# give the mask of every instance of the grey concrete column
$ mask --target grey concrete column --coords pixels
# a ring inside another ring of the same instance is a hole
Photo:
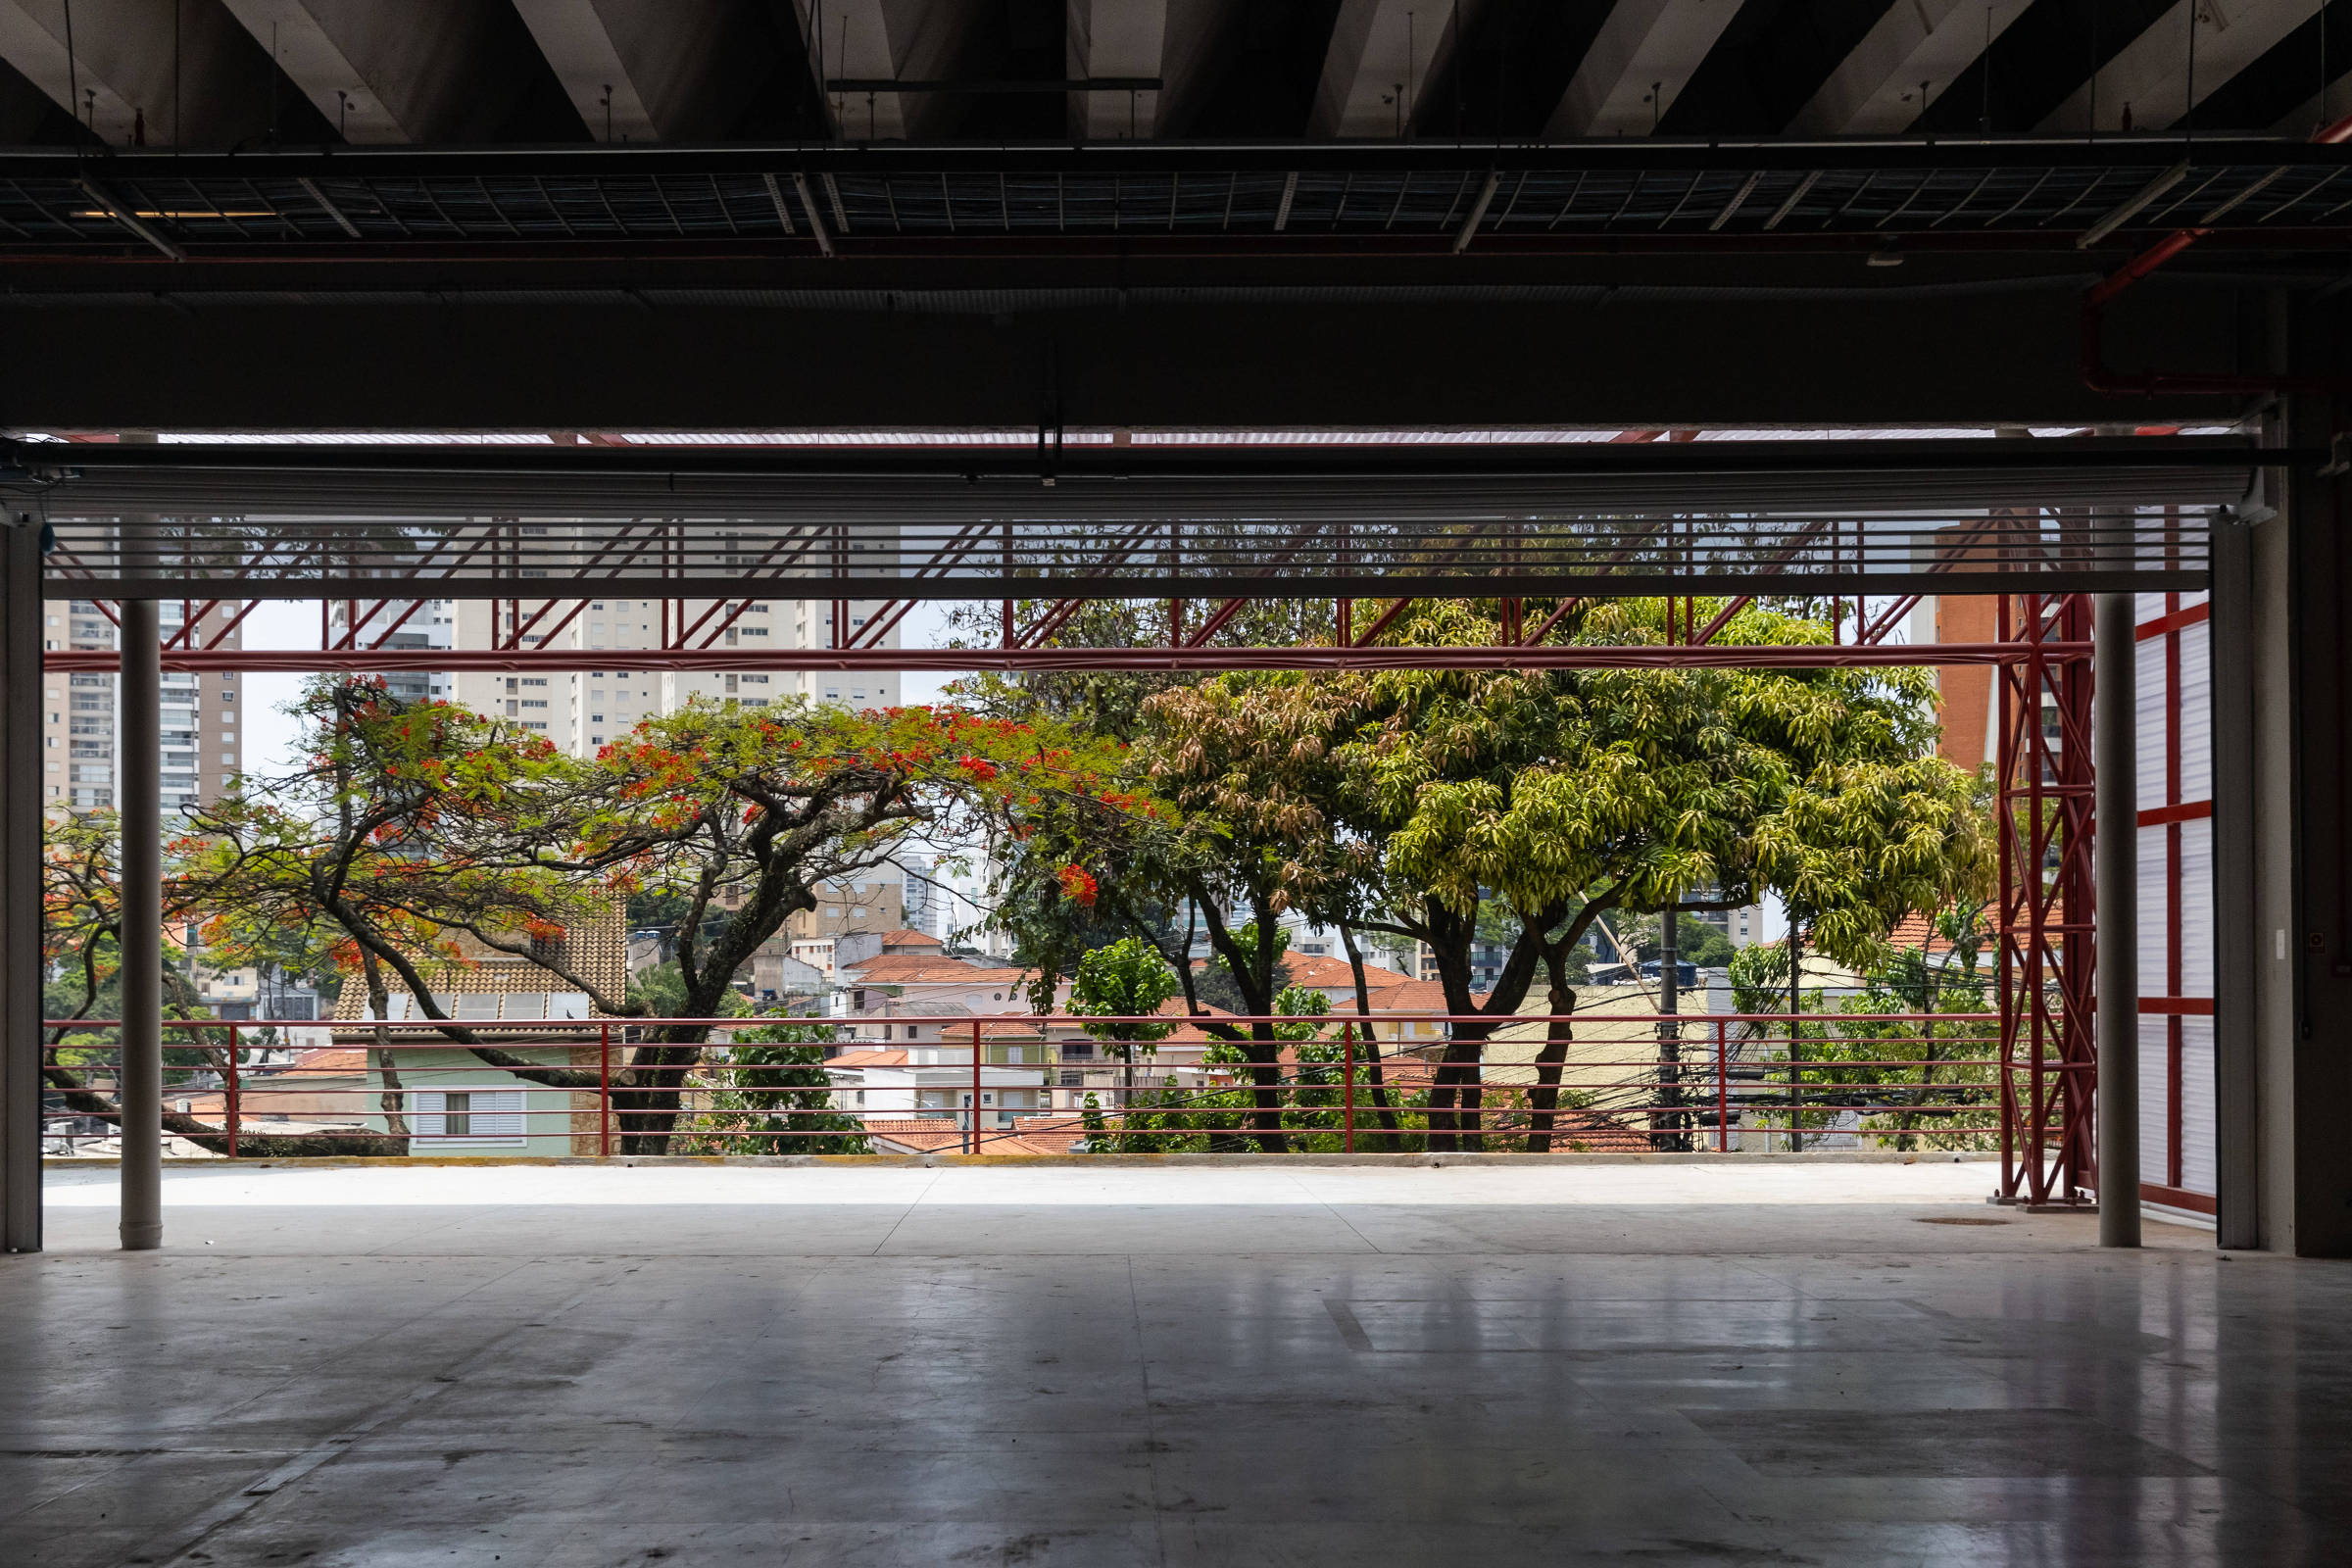
[[[43,771],[41,708],[44,606],[40,596],[39,523],[30,515],[10,515],[0,529],[5,555],[0,577],[0,1247],[11,1252],[38,1251],[42,1245],[41,1166],[42,870]]]
[[[2137,937],[2137,831],[2134,596],[2113,592],[2095,596],[2093,755],[2095,774],[2096,1015],[2097,1073],[2095,1105],[2100,1246],[2129,1249],[2140,1245],[2139,1167],[2140,1163]]]
[[[2226,517],[2213,528],[2210,639],[2212,734],[2215,970],[2214,1062],[2216,1118],[2217,1246],[2249,1250],[2262,1246],[2257,984],[2262,948],[2256,902],[2257,696],[2254,667],[2252,527]]]
[[[123,920],[122,940],[121,1245],[126,1250],[151,1250],[162,1246],[162,926],[160,707],[161,695],[159,606],[155,600],[125,601],[121,606],[117,767]],[[125,576],[160,577],[154,518],[128,515],[121,523]],[[122,441],[153,443],[153,432],[123,432]]]
[[[122,839],[122,926],[121,1241],[126,1250],[161,1247],[162,968],[161,888],[160,648],[158,606],[154,600],[130,600],[121,603],[122,657],[119,689],[118,797]]]

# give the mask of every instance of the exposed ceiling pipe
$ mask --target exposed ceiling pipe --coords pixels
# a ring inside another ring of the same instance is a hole
[[[2102,311],[2113,299],[2211,233],[2210,226],[2180,228],[2146,249],[2086,291],[2079,318],[2080,373],[2084,386],[2097,393],[2122,396],[2179,395],[2259,397],[2298,393],[2343,391],[2348,384],[2342,377],[2252,375],[2159,371],[2124,372],[2110,368],[2103,360]],[[2352,116],[2317,130],[2310,140],[2317,145],[2334,145],[2352,141]],[[2119,216],[2083,237],[2082,243],[2088,246],[2147,203],[2143,200],[2120,210]],[[2247,191],[2205,216],[2207,225],[2242,200]]]

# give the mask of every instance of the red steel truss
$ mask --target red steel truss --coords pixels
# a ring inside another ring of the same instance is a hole
[[[589,606],[587,597],[496,602],[492,649],[389,649],[382,645],[426,600],[344,601],[340,627],[322,604],[319,650],[254,650],[219,646],[255,601],[198,645],[199,611],[161,655],[166,670],[192,671],[578,670],[590,667],[658,670],[1239,670],[1374,668],[1778,667],[1787,668],[1989,665],[1997,670],[1998,781],[2001,1197],[2031,1202],[2078,1202],[2096,1177],[2090,1139],[2094,1088],[2090,608],[2085,595],[2000,596],[1995,642],[1890,644],[1886,641],[1920,600],[1913,594],[1874,607],[1838,605],[1836,640],[1827,645],[1754,647],[1713,641],[1749,599],[1737,597],[1702,622],[1696,599],[1673,599],[1669,643],[1597,648],[1545,641],[1584,602],[1570,598],[1536,618],[1506,600],[1502,634],[1494,645],[1441,648],[1381,646],[1379,639],[1415,601],[1400,597],[1362,616],[1351,600],[1337,603],[1330,644],[1280,648],[1214,646],[1211,641],[1250,601],[1225,600],[1199,618],[1171,600],[1164,645],[1058,648],[1053,642],[1085,601],[1053,600],[1024,626],[1014,601],[1004,601],[998,647],[898,650],[880,645],[917,599],[891,600],[854,628],[848,600],[832,602],[827,648],[774,650],[722,646],[723,633],[756,600],[702,602],[664,599],[659,647],[590,650],[548,645]],[[667,543],[663,523],[624,527],[591,564],[617,572]],[[44,656],[48,669],[96,672],[118,668],[115,650],[58,650]],[[942,553],[955,556],[984,543],[977,533]]]
[[[1999,599],[1998,634],[2019,656],[1998,667],[1997,830],[1999,857],[1997,969],[2001,1021],[2002,1199],[2037,1203],[2079,1202],[2095,1178],[2091,1134],[2097,1059],[2094,1039],[2094,791],[2090,739],[2092,680],[2090,600],[2084,595],[2021,595]]]

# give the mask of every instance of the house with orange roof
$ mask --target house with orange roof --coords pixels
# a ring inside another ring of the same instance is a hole
[[[1020,967],[976,964],[925,952],[885,952],[869,957],[837,961],[837,981],[849,992],[849,1012],[854,1015],[880,1011],[883,998],[960,1008],[969,1015],[1002,1015],[1025,1013],[1031,1009],[1028,989],[1036,972]],[[1066,996],[1066,982],[1056,990]]]

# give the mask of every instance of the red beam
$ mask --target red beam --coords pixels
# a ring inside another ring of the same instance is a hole
[[[1481,669],[1705,667],[1778,669],[2003,664],[2028,657],[2015,642],[1879,646],[1833,645],[1709,646],[1679,645],[1426,648],[1422,647],[904,649],[521,650],[264,650],[177,651],[163,655],[163,667],[175,671],[332,672],[584,670],[591,667],[684,672],[711,670],[1040,671],[1102,669],[1175,670]],[[115,650],[50,652],[44,656],[44,669],[110,673],[120,666]],[[2035,650],[2043,660],[2089,660],[2089,641],[2040,643]]]

